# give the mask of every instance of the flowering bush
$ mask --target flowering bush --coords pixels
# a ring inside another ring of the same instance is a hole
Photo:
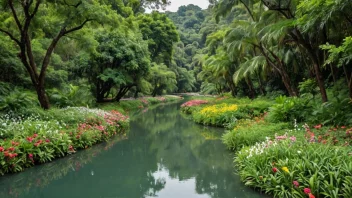
[[[39,115],[34,115],[27,118],[21,117],[13,117],[10,115],[1,116],[0,120],[2,124],[0,130],[0,134],[3,139],[0,139],[0,175],[11,172],[18,172],[37,163],[44,163],[53,160],[54,158],[61,157],[74,152],[78,149],[87,148],[97,143],[108,139],[124,130],[128,126],[129,118],[116,111],[105,111],[97,109],[91,109],[80,107],[78,108],[68,108],[60,110],[56,110],[58,121],[48,120],[50,115],[42,119]],[[71,119],[67,124],[64,120],[58,119],[64,115],[66,116],[72,114],[79,114],[86,119],[78,119],[75,124]]]
[[[246,147],[239,151],[235,161],[239,169],[239,174],[246,185],[256,188],[278,197],[352,197],[352,178],[351,174],[352,160],[350,154],[352,148],[344,147],[335,147],[301,141],[294,142],[289,138],[281,140],[275,140],[275,146],[266,146],[270,140],[250,147]],[[257,149],[261,152],[252,152]]]
[[[190,101],[189,101],[185,103],[182,104],[181,107],[185,107],[198,106],[202,104],[206,104],[209,102],[206,100],[192,100]]]
[[[341,126],[327,127],[322,126],[322,124],[314,125],[316,126],[311,127],[307,124],[304,125],[304,126],[306,133],[305,138],[310,142],[314,142],[331,145],[350,146],[352,145],[352,127]]]
[[[192,109],[192,107],[196,107],[202,105],[202,104],[206,104],[209,102],[206,100],[199,100],[195,99],[197,100],[191,100],[182,104],[181,107],[181,111],[187,114],[191,114],[193,109],[195,108]]]
[[[207,125],[223,126],[236,118],[236,112],[238,108],[238,106],[234,104],[220,103],[222,104],[218,104],[204,107],[198,111],[193,114],[193,118],[196,122],[201,123]]]

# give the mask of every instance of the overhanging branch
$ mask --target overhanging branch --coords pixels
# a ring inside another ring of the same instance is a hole
[[[78,30],[82,29],[86,23],[93,20],[94,19],[87,19],[80,25],[75,27],[68,30],[65,30],[63,35],[65,35]]]
[[[20,41],[14,37],[11,33],[5,30],[1,29],[0,28],[0,32],[3,32],[4,33],[11,38],[11,40],[15,41],[19,46],[21,45]]]

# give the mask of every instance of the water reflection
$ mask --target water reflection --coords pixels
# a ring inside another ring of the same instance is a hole
[[[142,111],[132,119],[130,132],[127,139],[117,139],[107,147],[103,144],[81,152],[75,155],[47,164],[30,169],[23,173],[0,178],[0,197],[28,197],[32,198],[47,197],[70,197],[74,198],[81,197],[114,197],[125,198],[158,197],[170,198],[177,197],[200,198],[206,197],[217,198],[250,197],[261,197],[256,193],[244,187],[239,180],[233,173],[232,156],[227,152],[220,140],[222,130],[197,125],[181,116],[178,111],[179,103],[151,108],[146,111]]]

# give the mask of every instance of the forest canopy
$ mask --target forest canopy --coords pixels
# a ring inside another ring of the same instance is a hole
[[[231,1],[227,0],[210,1],[210,7],[205,10],[193,4],[179,7],[177,12],[166,11],[146,13],[146,9],[164,8],[171,2],[164,0],[127,1],[123,0],[65,1],[34,0],[24,1],[2,0],[0,5],[0,71],[4,74],[0,78],[0,94],[4,97],[21,98],[20,95],[26,94],[25,99],[35,101],[37,97],[41,108],[48,109],[52,103],[56,106],[65,106],[64,99],[77,97],[88,99],[84,103],[112,101],[118,101],[122,98],[178,92],[201,92],[207,94],[219,94],[228,93],[237,97],[245,96],[251,98],[263,95],[277,96],[282,94],[296,97],[309,94],[314,97],[319,95],[322,102],[326,102],[338,92],[341,98],[352,97],[351,41],[352,3],[348,1],[305,0],[295,1],[277,0],[273,1],[261,0]],[[16,102],[9,99],[1,99],[2,107]]]

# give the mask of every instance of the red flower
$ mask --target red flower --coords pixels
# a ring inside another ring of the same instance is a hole
[[[0,147],[0,152],[3,152],[4,150],[4,148],[2,147]]]
[[[276,167],[273,167],[272,170],[275,174],[278,170]]]
[[[293,181],[293,185],[297,188],[299,187],[299,185],[298,181]]]
[[[28,157],[32,159],[33,158],[33,154],[28,154]]]
[[[35,134],[34,133],[33,138],[35,138],[39,135],[37,134]]]
[[[34,146],[38,147],[40,144],[41,143],[35,143]]]
[[[16,149],[13,147],[11,147],[7,150],[14,151]]]
[[[315,198],[315,196],[313,194],[309,193],[308,196],[309,194],[309,198]]]
[[[30,137],[25,138],[30,142],[34,141],[33,140],[33,139],[34,138]]]
[[[311,192],[312,191],[308,188],[304,188],[304,193],[306,194],[310,194]]]
[[[316,129],[319,129],[323,126],[320,124],[313,127]]]
[[[48,139],[46,139],[45,142],[49,143],[51,141]]]

